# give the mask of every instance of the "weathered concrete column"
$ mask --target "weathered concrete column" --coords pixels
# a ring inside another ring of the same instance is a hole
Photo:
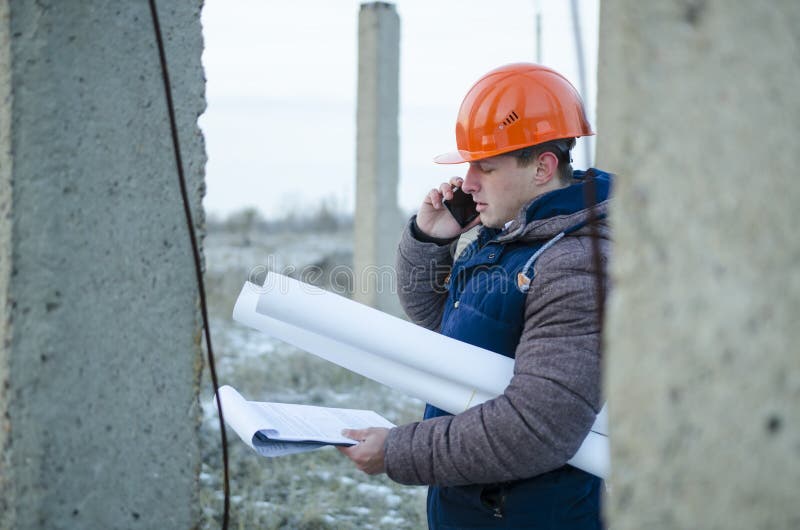
[[[394,256],[402,227],[397,200],[399,161],[398,111],[399,107],[399,55],[400,21],[393,4],[381,2],[361,4],[359,15],[359,50],[357,128],[357,150],[354,265],[354,299],[382,310],[393,313],[399,312],[400,308],[395,289]]]
[[[198,523],[197,476],[200,464],[197,397],[201,357],[197,291],[187,230],[182,209],[155,36],[147,2],[0,0],[0,339],[0,529],[192,528]],[[198,230],[202,223],[201,200],[205,154],[196,118],[204,110],[200,2],[159,2],[184,157]]]
[[[608,498],[609,526],[615,530],[675,528],[710,529],[800,528],[800,325],[800,238],[797,233],[800,205],[798,170],[800,107],[797,29],[800,25],[800,3],[790,0],[766,3],[729,2],[722,0],[643,2],[636,0],[602,1],[599,73],[599,166],[619,172],[612,219],[615,236],[613,266],[614,285],[607,324],[606,363],[613,467]]]

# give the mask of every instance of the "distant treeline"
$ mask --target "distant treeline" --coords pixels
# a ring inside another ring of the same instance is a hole
[[[351,228],[353,224],[353,217],[352,213],[337,211],[328,201],[323,201],[313,208],[292,209],[283,216],[275,218],[267,218],[256,208],[250,207],[234,212],[224,217],[212,213],[207,215],[206,223],[208,231],[223,231],[235,233],[248,234],[253,231],[282,231],[287,230],[303,232],[331,232]]]

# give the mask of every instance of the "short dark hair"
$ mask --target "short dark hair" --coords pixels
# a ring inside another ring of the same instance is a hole
[[[562,184],[568,184],[572,178],[573,169],[571,165],[571,149],[575,146],[576,138],[568,138],[554,140],[516,150],[505,154],[517,158],[518,167],[527,167],[542,154],[546,152],[551,152],[557,157],[559,162],[557,170]]]

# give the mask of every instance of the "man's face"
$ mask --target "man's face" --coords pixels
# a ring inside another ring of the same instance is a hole
[[[470,194],[476,203],[482,224],[487,227],[502,228],[506,223],[514,218],[523,205],[541,193],[535,183],[537,165],[535,161],[525,167],[518,167],[517,159],[511,156],[500,155],[471,163],[462,186],[463,191]]]

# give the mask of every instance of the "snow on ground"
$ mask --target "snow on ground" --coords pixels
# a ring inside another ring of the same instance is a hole
[[[243,283],[258,265],[268,265],[272,271],[298,270],[310,265],[325,267],[350,264],[352,257],[351,230],[323,234],[291,233],[242,236],[229,233],[210,233],[205,240],[206,276],[213,345],[220,384],[230,384],[249,400],[305,403],[330,406],[374,409],[396,424],[419,419],[424,404],[283,343],[233,322],[230,317],[234,301]],[[384,476],[370,477],[358,471],[332,447],[299,455],[268,459],[258,456],[228,428],[229,455],[232,499],[231,528],[287,529],[413,529],[425,527],[425,488],[400,486]],[[212,390],[206,369],[202,389],[201,447],[203,462],[200,477],[203,529],[219,529],[222,513],[222,459],[217,412],[212,400]]]

